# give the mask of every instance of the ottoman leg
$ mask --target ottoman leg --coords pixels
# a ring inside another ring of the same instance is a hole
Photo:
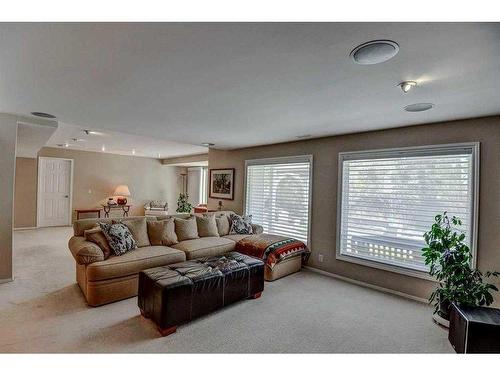
[[[162,328],[158,326],[158,330],[163,337],[164,337],[176,332],[177,326],[168,327],[166,328]]]
[[[252,299],[256,299],[260,297],[261,297],[262,292],[258,292],[260,293],[257,293],[250,297]]]

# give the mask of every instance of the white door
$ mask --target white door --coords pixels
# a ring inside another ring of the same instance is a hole
[[[37,224],[41,227],[70,225],[72,184],[72,160],[66,159],[40,157],[39,162],[38,175],[38,219]]]

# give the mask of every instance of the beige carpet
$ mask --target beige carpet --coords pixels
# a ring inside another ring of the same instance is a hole
[[[244,301],[180,327],[176,333],[164,338],[159,335],[153,325],[139,315],[135,298],[96,308],[87,307],[74,278],[74,262],[67,248],[67,241],[72,233],[70,228],[48,228],[15,232],[14,272],[15,280],[11,283],[0,285],[0,352],[210,352],[242,353],[325,352],[329,353],[368,352],[453,352],[447,340],[447,331],[432,323],[430,306],[354,285],[308,271],[304,271],[265,285],[265,290],[261,299]]]

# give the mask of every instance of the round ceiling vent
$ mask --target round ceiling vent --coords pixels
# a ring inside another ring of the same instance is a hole
[[[38,117],[53,119],[57,118],[53,115],[48,113],[40,112],[31,112],[32,115]]]
[[[386,61],[394,57],[399,51],[399,46],[396,42],[388,40],[375,40],[368,42],[364,43],[358,46],[351,51],[350,56],[355,63],[363,65],[369,65],[381,63]]]
[[[405,107],[404,108],[405,111],[410,112],[420,112],[429,110],[433,108],[435,104],[431,103],[416,103],[414,104],[408,105]]]

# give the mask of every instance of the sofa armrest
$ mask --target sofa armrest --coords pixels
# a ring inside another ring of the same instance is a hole
[[[78,236],[72,236],[69,241],[68,246],[76,262],[81,265],[85,265],[104,260],[104,254],[100,247],[96,244],[90,241],[86,241],[84,237]]]
[[[261,225],[257,224],[252,224],[252,228],[253,234],[259,234],[263,233],[263,227]]]

